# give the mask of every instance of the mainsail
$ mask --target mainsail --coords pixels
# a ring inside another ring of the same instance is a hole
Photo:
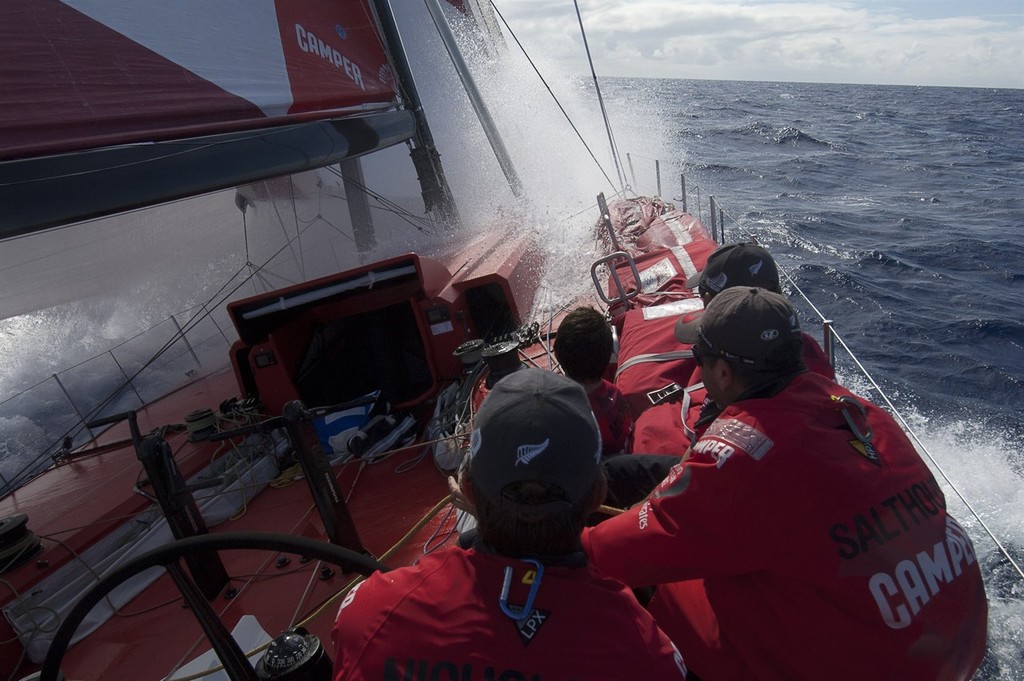
[[[254,3],[247,0],[174,3],[152,0],[112,3],[95,0],[39,0],[29,3],[5,3],[0,11],[0,82],[4,82],[4,106],[0,108],[0,239],[70,222],[329,164],[410,138],[416,132],[413,114],[399,107],[395,74],[369,0],[282,0]]]

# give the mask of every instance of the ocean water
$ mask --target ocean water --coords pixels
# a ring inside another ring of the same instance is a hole
[[[660,147],[632,151],[624,165],[628,180],[646,188],[656,182],[654,160],[659,159],[663,195],[679,197],[679,171],[702,188],[703,216],[708,219],[707,193],[714,195],[726,213],[726,241],[754,238],[765,245],[851,348],[918,434],[941,479],[951,509],[970,529],[984,567],[990,599],[990,651],[978,679],[1024,679],[1024,579],[1004,559],[989,531],[1021,566],[1024,562],[1024,327],[1024,101],[1024,91],[978,89],[632,79],[612,79],[603,88],[611,109],[652,111],[662,123]],[[842,361],[840,375],[862,395],[870,386]],[[800,308],[806,327],[814,314],[805,306]],[[689,209],[696,212],[692,186]]]

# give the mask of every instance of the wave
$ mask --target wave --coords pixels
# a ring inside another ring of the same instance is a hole
[[[777,127],[761,122],[754,122],[741,127],[736,133],[742,135],[754,135],[779,145],[789,144],[793,145],[806,144],[816,145],[826,148],[832,148],[831,144],[806,133],[797,128],[789,126]]]

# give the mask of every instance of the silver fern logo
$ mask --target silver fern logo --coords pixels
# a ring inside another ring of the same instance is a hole
[[[517,447],[516,467],[521,464],[526,465],[546,450],[550,442],[549,438],[538,444],[528,444]]]
[[[706,279],[705,284],[706,288],[720,293],[726,286],[728,279],[727,275],[724,272],[714,277]]]
[[[763,260],[759,260],[749,268],[749,271],[752,276],[757,276],[763,264]]]

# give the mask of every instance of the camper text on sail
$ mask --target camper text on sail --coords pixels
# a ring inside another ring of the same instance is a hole
[[[300,24],[295,24],[296,36],[299,47],[303,51],[320,57],[334,64],[337,68],[341,68],[361,89],[366,90],[359,67],[336,49],[329,45],[312,33],[308,31]]]

